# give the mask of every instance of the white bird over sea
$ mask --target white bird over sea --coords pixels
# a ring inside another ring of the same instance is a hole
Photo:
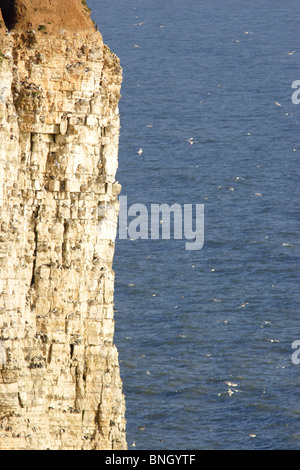
[[[229,386],[227,387],[235,387],[238,385],[235,383],[233,383],[229,381],[225,381],[225,384]]]
[[[144,152],[143,151],[141,147],[137,153],[140,155]]]
[[[244,308],[247,304],[248,306],[249,302],[246,302],[244,303],[237,308]]]
[[[292,50],[294,51],[288,52],[288,55],[293,55],[296,51],[297,50]]]
[[[191,143],[189,144],[192,145],[195,143],[199,143],[198,142],[193,140],[193,137],[192,137],[188,139],[187,138],[187,142]]]

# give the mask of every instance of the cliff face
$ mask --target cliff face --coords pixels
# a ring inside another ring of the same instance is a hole
[[[0,339],[3,354],[0,363],[0,449],[125,449],[125,405],[120,376],[117,350],[113,343],[114,326],[113,313],[114,276],[112,269],[117,222],[119,185],[116,181],[119,129],[118,103],[122,76],[118,58],[104,45],[100,34],[94,29],[84,2],[72,0],[76,12],[62,30],[60,20],[53,23],[59,2],[55,0],[42,2],[48,6],[36,16],[31,12],[38,0],[18,1],[12,1],[13,13],[4,12],[0,30]],[[14,28],[7,34],[4,24]]]

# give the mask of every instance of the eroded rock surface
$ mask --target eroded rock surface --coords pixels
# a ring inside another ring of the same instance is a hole
[[[118,353],[113,342],[114,328],[113,310],[114,276],[112,265],[117,224],[119,184],[116,179],[119,133],[119,118],[118,105],[122,75],[118,58],[104,45],[100,33],[96,31],[82,1],[68,1],[68,12],[74,7],[72,18],[63,28],[56,10],[62,2],[56,1],[17,0],[12,30],[7,34],[7,11],[3,16],[0,31],[0,343],[2,350],[0,365],[0,449],[125,449],[125,404],[119,370]],[[44,4],[44,11],[31,13]]]

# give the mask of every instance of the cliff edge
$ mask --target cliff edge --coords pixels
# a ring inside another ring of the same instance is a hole
[[[57,0],[0,0],[0,348],[0,449],[55,450],[126,449],[125,418],[125,403],[119,369],[118,352],[113,342],[114,330],[114,273],[112,269],[119,206],[118,197],[121,188],[116,179],[120,122],[118,108],[122,75],[119,59],[103,43],[101,34],[95,30],[88,7],[80,0],[61,1]]]

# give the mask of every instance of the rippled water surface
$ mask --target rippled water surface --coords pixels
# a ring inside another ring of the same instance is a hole
[[[292,82],[300,79],[299,2],[276,0],[209,0],[89,0],[93,18],[98,25],[106,44],[120,57],[124,78],[120,103],[121,125],[118,178],[129,203],[205,204],[205,245],[200,251],[185,251],[185,240],[117,240],[114,267],[116,273],[115,312],[116,326],[115,341],[118,348],[127,409],[127,447],[134,449],[300,449],[300,366],[292,362],[292,342],[300,338],[299,317],[299,210],[300,105],[291,103]]]

